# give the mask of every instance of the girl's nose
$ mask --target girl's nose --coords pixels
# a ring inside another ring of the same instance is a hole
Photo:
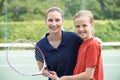
[[[83,27],[82,26],[77,29],[82,30],[83,30]]]

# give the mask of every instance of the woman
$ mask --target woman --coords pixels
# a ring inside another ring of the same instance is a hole
[[[64,23],[63,12],[60,8],[56,7],[52,7],[48,9],[46,13],[46,18],[45,22],[47,26],[48,30],[48,32],[41,40],[37,42],[37,46],[41,49],[45,56],[46,61],[47,65],[48,70],[52,71],[56,71],[58,76],[60,77],[64,75],[71,75],[73,74],[73,70],[75,66],[77,57],[78,48],[81,43],[82,43],[82,39],[75,33],[74,32],[70,32],[62,31],[63,23]],[[44,73],[48,72],[47,69],[44,69],[43,73],[43,75],[48,76],[48,74],[44,74]],[[38,64],[40,68],[39,57],[36,57],[36,59],[38,60]]]

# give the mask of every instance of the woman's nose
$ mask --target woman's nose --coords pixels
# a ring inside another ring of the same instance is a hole
[[[55,25],[56,25],[56,22],[54,20],[52,24]]]

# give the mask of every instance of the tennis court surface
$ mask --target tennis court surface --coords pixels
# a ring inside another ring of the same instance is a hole
[[[102,52],[103,60],[104,68],[105,80],[120,80],[120,49],[115,49],[111,50],[103,50]],[[6,54],[5,50],[0,50],[0,80],[47,80],[47,78],[42,76],[32,76],[34,77],[30,76],[24,76],[17,73],[9,67],[6,61],[6,57],[5,53]]]

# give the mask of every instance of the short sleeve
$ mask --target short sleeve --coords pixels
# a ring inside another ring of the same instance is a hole
[[[95,66],[96,66],[98,59],[101,53],[101,47],[97,45],[92,45],[88,47],[86,55],[86,63],[85,61],[86,67]]]
[[[39,61],[43,62],[43,58],[44,59],[42,54],[40,50],[37,48],[35,48],[35,57],[37,61]]]

